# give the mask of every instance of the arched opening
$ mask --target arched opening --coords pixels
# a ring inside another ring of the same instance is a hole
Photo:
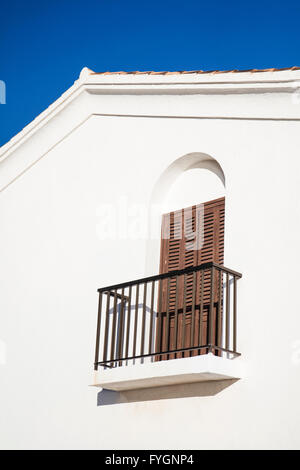
[[[205,345],[210,343],[209,337],[217,345],[220,340],[221,303],[222,291],[220,284],[222,280],[219,272],[213,277],[213,269],[201,268],[210,263],[223,264],[224,248],[225,198],[225,175],[218,162],[207,154],[193,153],[181,157],[171,164],[163,173],[154,187],[152,198],[152,204],[156,205],[157,215],[159,222],[157,226],[159,242],[153,241],[152,249],[148,254],[148,260],[154,270],[153,262],[159,263],[159,275],[174,273],[169,279],[160,282],[158,294],[156,336],[156,351],[173,351],[188,346],[192,348],[198,344]],[[204,348],[199,351],[191,350],[182,353],[181,357],[208,352]],[[157,356],[156,360],[177,358],[176,353],[164,356]],[[209,315],[212,328],[209,335]],[[200,272],[194,270],[201,267]]]
[[[205,168],[192,168],[194,169],[189,169],[180,174],[170,186],[163,202],[163,211],[166,213],[199,204],[208,201],[220,198],[225,196],[225,189],[223,183],[217,175],[210,170]]]
[[[152,193],[151,202],[153,204],[158,204],[163,202],[172,184],[186,171],[196,169],[205,169],[216,175],[225,187],[225,175],[219,163],[214,158],[207,154],[198,152],[193,152],[180,157],[174,161],[171,165],[169,165],[161,175],[155,185]]]
[[[149,210],[149,215],[150,237],[147,244],[146,257],[146,274],[149,275],[156,273],[159,267],[161,236],[161,229],[162,215],[167,213],[223,197],[225,196],[225,175],[220,165],[214,158],[207,154],[199,152],[193,152],[180,157],[168,166],[161,175],[155,184],[151,196]]]

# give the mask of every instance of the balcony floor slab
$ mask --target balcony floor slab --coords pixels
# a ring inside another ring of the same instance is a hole
[[[103,369],[100,367],[95,373],[92,385],[98,387],[109,390],[118,391],[132,390],[180,384],[200,382],[240,379],[243,375],[243,362],[241,357],[231,359],[223,357],[219,357],[210,353],[208,354],[185,358],[176,359],[117,367],[110,369]]]

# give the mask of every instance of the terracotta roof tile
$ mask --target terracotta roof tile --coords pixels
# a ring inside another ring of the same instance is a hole
[[[246,72],[251,73],[268,72],[272,72],[289,70],[291,71],[296,70],[300,70],[300,66],[292,66],[294,67],[278,68],[258,69],[236,70],[238,69],[228,70],[214,70],[206,71],[202,70],[184,71],[135,71],[125,72],[127,71],[111,72],[108,71],[104,72],[91,72],[91,75],[111,75],[120,74],[124,75],[126,74],[130,75],[131,74],[136,75],[140,74],[159,75],[163,75],[186,74],[205,74],[212,73],[210,74],[229,73],[241,73]]]

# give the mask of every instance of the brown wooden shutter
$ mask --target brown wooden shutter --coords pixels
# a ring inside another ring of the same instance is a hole
[[[162,222],[162,232],[160,266],[160,274],[213,261],[219,264],[223,264],[224,258],[224,233],[225,211],[225,197],[183,209],[163,215]],[[172,313],[174,313],[175,303],[176,280],[172,279],[170,285],[169,310],[171,317],[169,332],[165,331],[164,320],[163,321],[163,331],[161,337],[164,344],[165,335],[169,335],[169,349],[176,349],[176,345],[172,344],[174,339],[172,332],[174,326],[172,322]],[[185,331],[188,339],[190,328],[189,308],[192,303],[192,290],[193,274],[188,274],[187,278],[186,291],[186,304],[187,310]],[[210,274],[207,270],[204,279],[204,290],[203,294],[205,315],[207,315],[208,307],[210,300]],[[167,281],[162,281],[162,307],[161,311],[163,318],[167,309]],[[181,276],[178,285],[178,303],[179,313],[183,306],[183,276]],[[196,276],[196,313],[200,300],[200,271]],[[182,331],[182,320],[179,314],[178,329],[178,342]],[[200,247],[195,244],[198,240],[203,241]],[[186,347],[190,346],[186,340]],[[216,287],[218,281],[216,276]],[[216,296],[218,295],[215,287]]]
[[[189,266],[195,266],[206,262],[213,261],[219,264],[223,264],[224,254],[224,232],[225,210],[225,197],[203,203],[204,213],[204,227],[199,227],[200,221],[196,222],[196,216],[201,213],[201,205],[194,206],[163,215],[162,222],[162,237],[161,244],[160,273],[164,273],[179,269],[183,269]],[[196,224],[198,231],[203,229],[204,241],[203,245],[199,250],[188,250],[188,244],[194,240],[195,236]],[[187,214],[186,219],[184,224],[184,214]]]

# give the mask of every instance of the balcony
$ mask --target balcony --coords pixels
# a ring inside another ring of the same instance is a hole
[[[99,301],[94,369],[95,376],[93,385],[112,390],[126,390],[205,381],[236,379],[241,377],[241,364],[237,347],[237,281],[243,276],[239,273],[212,262],[197,266],[98,289]]]

